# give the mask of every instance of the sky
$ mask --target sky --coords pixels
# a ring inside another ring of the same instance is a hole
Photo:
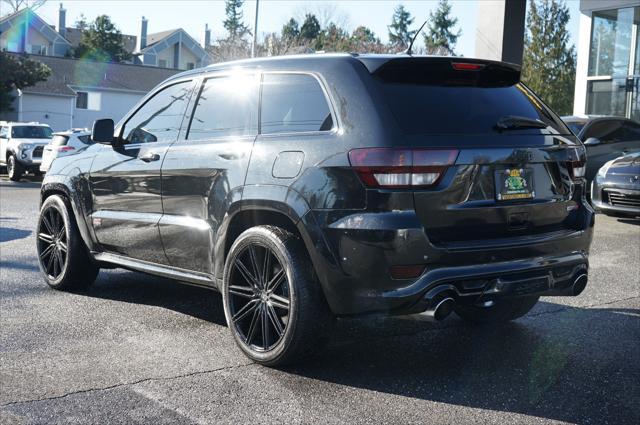
[[[224,34],[222,23],[224,19],[224,0],[63,0],[64,7],[67,11],[67,26],[71,26],[82,13],[89,21],[102,14],[107,14],[124,34],[138,35],[141,17],[145,16],[149,21],[147,30],[151,33],[182,27],[199,42],[203,40],[205,23],[212,29],[212,39],[222,38]],[[437,7],[437,0],[412,0],[398,1],[376,0],[306,1],[280,0],[260,0],[258,32],[259,38],[270,32],[278,32],[291,16],[301,22],[304,18],[305,13],[315,13],[322,23],[332,20],[351,30],[361,25],[371,28],[384,43],[388,40],[388,32],[387,27],[390,23],[394,8],[402,2],[415,18],[414,25],[415,29],[428,18],[429,12]],[[484,0],[451,0],[452,8],[452,15],[459,19],[458,26],[463,31],[456,48],[457,53],[470,57],[474,56],[476,24],[477,3]],[[58,17],[59,1],[50,0],[36,11],[48,23],[58,25]],[[579,7],[579,0],[566,0],[571,16],[569,29],[573,42],[577,44]],[[253,29],[256,1],[246,0],[243,8],[244,23]],[[0,3],[3,10],[7,6]]]

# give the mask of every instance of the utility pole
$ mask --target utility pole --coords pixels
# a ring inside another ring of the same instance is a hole
[[[251,51],[251,57],[253,58],[255,57],[256,45],[257,41],[258,23],[259,2],[259,0],[256,0],[255,18],[253,35],[253,39]]]

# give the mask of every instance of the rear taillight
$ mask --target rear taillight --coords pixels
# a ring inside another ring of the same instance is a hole
[[[585,176],[586,168],[586,163],[583,161],[571,161],[567,163],[567,165],[572,179],[577,179],[582,178]]]
[[[58,148],[57,146],[57,151],[60,152],[67,152],[75,150],[75,148],[71,146],[59,146]]]
[[[436,186],[449,166],[455,163],[458,153],[457,149],[415,149],[393,148],[365,148],[361,149],[355,149],[349,152],[349,160],[365,185],[374,188],[426,188]]]

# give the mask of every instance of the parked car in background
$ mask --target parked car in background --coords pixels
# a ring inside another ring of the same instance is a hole
[[[282,365],[316,353],[329,336],[335,317],[374,313],[397,314],[423,313],[429,320],[442,320],[453,311],[470,322],[502,322],[524,316],[543,295],[576,296],[587,286],[589,248],[593,234],[594,212],[585,202],[585,148],[559,117],[520,81],[520,68],[507,63],[461,58],[334,54],[277,57],[222,63],[174,76],[153,90],[116,125],[109,119],[95,121],[91,137],[96,143],[76,155],[58,158],[43,181],[36,242],[40,268],[47,285],[60,290],[84,288],[94,281],[100,268],[123,267],[221,291],[228,328],[241,350],[254,361],[267,365]]]
[[[634,120],[620,117],[607,117],[601,116],[587,117],[569,116],[562,119],[584,144],[587,149],[587,159],[586,180],[591,182],[600,168],[607,162],[630,153],[640,151],[640,123]]]
[[[592,203],[596,209],[608,215],[615,216],[640,216],[640,152],[636,152],[607,162],[597,173],[592,183],[591,190]]]
[[[19,181],[22,176],[25,172],[40,174],[40,168],[44,147],[48,144],[52,137],[53,131],[48,125],[35,122],[24,123],[16,122],[0,122],[0,166],[6,166],[9,178],[14,181]]]
[[[40,169],[41,172],[46,173],[55,158],[73,154],[78,152],[81,150],[86,148],[92,144],[91,137],[91,132],[87,129],[73,129],[68,131],[54,133],[51,142],[44,147],[44,152]]]

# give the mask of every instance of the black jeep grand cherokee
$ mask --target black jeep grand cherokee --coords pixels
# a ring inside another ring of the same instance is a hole
[[[270,366],[291,362],[316,351],[329,334],[334,317],[375,312],[392,314],[423,313],[437,321],[454,311],[464,319],[478,322],[512,320],[529,312],[541,295],[578,295],[587,283],[588,255],[595,215],[585,199],[584,174],[585,149],[558,117],[519,80],[519,69],[511,64],[458,58],[367,55],[307,55],[218,64],[172,77],[151,92],[115,127],[110,119],[95,122],[92,136],[98,143],[79,154],[57,159],[44,180],[36,245],[46,283],[57,289],[80,289],[93,283],[100,268],[123,267],[222,291],[228,326],[241,349],[253,360]]]

